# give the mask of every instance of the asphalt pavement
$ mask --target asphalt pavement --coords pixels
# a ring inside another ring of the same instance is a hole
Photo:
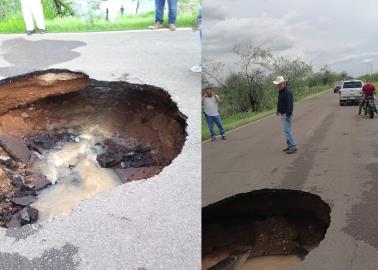
[[[309,254],[304,261],[290,269],[313,270],[375,270],[378,264],[378,149],[378,118],[370,119],[365,115],[358,116],[358,106],[338,106],[338,95],[330,92],[295,106],[293,128],[299,149],[297,153],[288,155],[281,151],[286,147],[280,125],[280,118],[274,115],[235,130],[229,133],[226,141],[207,142],[203,143],[202,205],[205,206],[235,194],[266,188],[279,188],[303,190],[320,195],[332,208],[331,223],[325,238],[318,247]]]
[[[81,71],[98,80],[121,80],[158,86],[168,91],[183,113],[188,117],[187,140],[181,154],[158,175],[147,180],[137,181],[119,186],[108,192],[98,194],[94,197],[79,204],[68,217],[58,217],[53,220],[15,230],[0,229],[0,270],[27,269],[99,269],[104,270],[135,269],[200,269],[200,161],[200,91],[201,83],[200,74],[192,73],[188,68],[201,62],[200,44],[198,34],[186,29],[180,29],[172,33],[167,30],[151,31],[138,31],[34,35],[30,37],[23,35],[0,35],[0,78],[48,68],[65,68],[75,71]]]

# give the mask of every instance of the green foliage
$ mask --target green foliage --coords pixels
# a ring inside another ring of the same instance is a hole
[[[95,17],[92,24],[77,17],[72,16],[66,17],[58,17],[46,20],[46,25],[48,32],[78,32],[101,31],[123,30],[146,29],[154,22],[154,14],[147,15],[125,16],[117,18],[114,22],[108,22],[103,18],[99,18]],[[24,23],[22,17],[17,18],[12,18],[6,22],[0,23],[0,33],[23,33],[25,29]],[[186,14],[178,17],[176,25],[179,27],[190,27],[195,16],[191,14]]]
[[[18,0],[17,1],[13,0],[0,0],[0,22],[4,22],[9,20],[13,18],[19,16],[17,17],[21,16],[21,8],[20,1]]]
[[[298,57],[296,59],[292,60],[287,59],[281,56],[282,57],[278,57],[274,60],[273,67],[273,75],[276,76],[282,76],[289,81],[298,81],[303,79],[311,74],[312,74],[312,66],[308,64],[303,61]]]
[[[46,19],[52,19],[58,16],[70,16],[74,15],[72,4],[71,0],[41,0],[42,4],[44,13]],[[21,2],[20,0],[0,0],[0,22],[7,22],[11,24],[14,23],[14,19],[22,19]]]
[[[372,73],[374,74],[369,75],[371,74],[366,74],[359,77],[358,79],[362,80],[366,82],[368,81],[373,82],[377,82],[378,80],[378,73]]]
[[[57,17],[58,16],[70,16],[74,15],[73,7],[72,6],[73,2],[66,0],[42,0],[42,4],[44,12],[45,18],[48,19],[52,19]]]

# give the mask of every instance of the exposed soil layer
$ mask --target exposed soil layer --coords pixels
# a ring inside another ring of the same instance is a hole
[[[203,269],[238,269],[235,265],[243,265],[249,258],[271,255],[283,255],[296,254],[303,257],[323,240],[330,223],[330,207],[319,196],[305,192],[292,190],[274,189],[265,189],[236,195],[203,208],[202,213],[203,238],[202,255]]]
[[[177,106],[171,99],[169,94],[162,89],[153,86],[132,84],[125,82],[108,82],[89,79],[87,75],[66,70],[46,70],[6,79],[0,82],[0,226],[15,227],[35,222],[39,212],[29,206],[33,201],[40,190],[52,183],[43,175],[31,171],[32,163],[42,154],[66,143],[75,143],[81,135],[90,132],[102,139],[93,146],[99,166],[114,170],[122,182],[144,179],[157,174],[180,153],[185,141],[186,133],[186,117],[180,113]]]
[[[15,77],[5,79],[0,82],[0,113],[6,112],[10,109],[27,104],[45,97],[57,95],[61,95],[67,93],[79,91],[90,85],[90,81],[87,75],[81,73],[73,72],[66,70],[51,70],[47,71],[40,71]]]

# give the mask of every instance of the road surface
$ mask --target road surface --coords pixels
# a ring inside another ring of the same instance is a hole
[[[371,120],[365,116],[357,116],[358,106],[339,106],[337,94],[328,93],[295,106],[294,132],[299,148],[298,154],[288,155],[280,151],[286,146],[280,127],[279,117],[271,116],[228,133],[228,141],[203,142],[203,167],[202,202],[204,206],[235,194],[263,188],[279,188],[303,190],[320,195],[332,208],[331,223],[326,236],[319,246],[308,255],[304,261],[291,269],[305,270],[377,270],[378,264],[378,118]]]
[[[144,31],[34,35],[30,37],[23,35],[0,35],[0,78],[48,68],[66,68],[87,73],[91,78],[99,80],[123,80],[154,85],[166,89],[178,104],[179,108],[188,118],[188,137],[181,154],[158,175],[147,181],[138,181],[116,187],[112,191],[99,194],[77,206],[71,215],[14,231],[0,228],[0,270],[27,269],[61,269],[121,270],[189,269],[200,268],[200,146],[200,74],[194,74],[188,69],[200,62],[200,43],[197,34],[189,30],[180,30],[173,32],[163,31]]]

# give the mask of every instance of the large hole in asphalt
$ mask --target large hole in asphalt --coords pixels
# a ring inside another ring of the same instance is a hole
[[[301,191],[278,189],[264,189],[236,195],[205,207],[202,210],[202,269],[218,270],[222,269],[261,270],[267,269],[274,270],[283,270],[301,260],[324,239],[327,230],[330,224],[330,207],[317,195]]]
[[[124,82],[95,81],[84,74],[65,70],[47,70],[0,80],[0,226],[11,228],[49,219],[57,215],[69,213],[73,207],[83,200],[92,197],[95,193],[109,190],[115,186],[130,181],[149,178],[157,174],[181,152],[186,136],[186,117],[180,113],[177,106],[165,90],[152,86],[132,84]]]

